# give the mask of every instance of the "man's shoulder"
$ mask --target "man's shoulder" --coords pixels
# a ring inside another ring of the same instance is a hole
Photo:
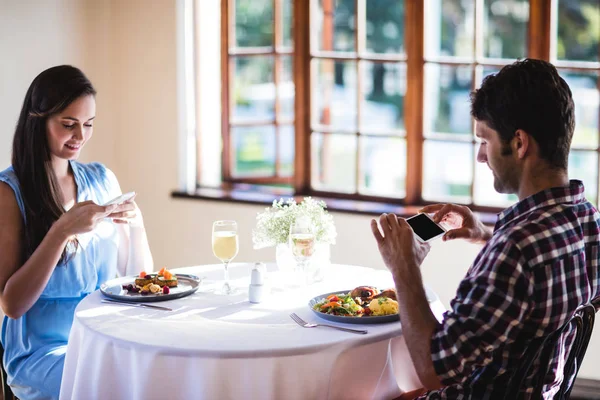
[[[588,202],[577,204],[558,204],[535,210],[496,232],[493,238],[500,242],[510,242],[531,262],[547,262],[551,258],[556,258],[569,252],[583,249],[587,240],[585,236],[593,232],[600,233],[600,213]]]

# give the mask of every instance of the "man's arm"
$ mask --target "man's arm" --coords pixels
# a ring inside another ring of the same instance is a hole
[[[509,240],[498,242],[486,247],[476,266],[477,274],[464,278],[459,287],[457,297],[452,302],[452,309],[445,314],[443,322],[439,324],[430,310],[424,291],[419,267],[429,250],[429,245],[416,242],[411,228],[406,221],[393,215],[384,215],[380,219],[381,233],[375,220],[370,224],[384,262],[392,274],[396,286],[402,330],[417,374],[426,388],[431,389],[463,382],[477,368],[490,362],[496,350],[513,342],[518,336],[531,309],[533,286],[532,276],[523,270],[525,261],[520,250]]]
[[[396,288],[402,331],[416,372],[423,386],[430,391],[443,387],[435,371],[431,354],[431,338],[439,324],[429,306],[423,286],[420,268],[416,265],[406,267],[405,273],[393,275]]]
[[[419,267],[429,250],[429,245],[417,242],[413,236],[412,229],[404,219],[399,219],[393,214],[383,214],[380,218],[381,233],[376,221],[372,220],[371,227],[384,262],[392,273],[395,283],[403,334],[417,374],[423,385],[428,389],[436,389],[441,387],[442,385],[435,372],[431,355],[430,342],[438,323],[430,309],[424,290]]]

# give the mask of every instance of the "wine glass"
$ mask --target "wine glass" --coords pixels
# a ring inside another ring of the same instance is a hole
[[[239,250],[238,231],[236,221],[230,220],[222,220],[213,222],[212,235],[212,247],[213,253],[217,258],[223,262],[224,268],[224,284],[221,291],[224,294],[229,295],[235,293],[229,282],[229,272],[228,267],[230,262],[237,254]]]
[[[314,252],[315,248],[315,236],[311,225],[309,219],[298,219],[290,226],[289,245],[296,262],[296,272],[302,274],[302,282],[307,283],[308,274],[307,267]]]

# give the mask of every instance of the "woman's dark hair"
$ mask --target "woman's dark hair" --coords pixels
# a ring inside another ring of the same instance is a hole
[[[86,95],[95,95],[96,92],[91,83],[81,71],[73,66],[64,65],[50,68],[39,74],[32,82],[26,94],[15,131],[12,153],[12,165],[19,182],[25,208],[26,223],[24,229],[24,260],[30,257],[45,236],[52,225],[65,211],[62,205],[62,196],[52,164],[50,151],[47,138],[47,124],[48,118],[61,112],[79,97]],[[60,262],[64,262],[67,256],[67,248],[64,248]],[[70,242],[77,247],[77,240]]]
[[[505,144],[511,140],[518,129],[522,129],[534,138],[539,146],[541,158],[545,159],[553,168],[566,170],[568,165],[568,156],[575,126],[574,105],[571,91],[565,80],[561,78],[553,65],[542,60],[524,59],[502,68],[497,74],[488,76],[484,79],[480,88],[471,94],[471,114],[475,119],[486,122],[490,127],[498,132],[500,137]]]

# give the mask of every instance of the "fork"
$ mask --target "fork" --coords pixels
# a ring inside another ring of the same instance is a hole
[[[309,323],[305,321],[296,314],[291,312],[290,316],[297,324],[305,328],[312,328],[320,326],[327,327],[347,332],[359,334],[366,334],[369,332],[366,330],[360,330],[347,328],[326,324],[319,324]]]

